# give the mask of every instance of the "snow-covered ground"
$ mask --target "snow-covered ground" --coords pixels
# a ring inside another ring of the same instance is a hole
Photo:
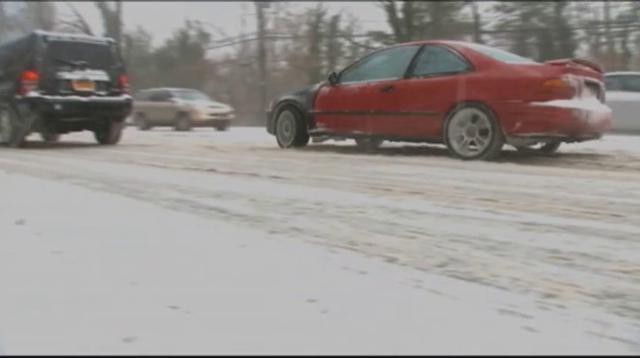
[[[119,147],[97,147],[88,133],[68,135],[57,146],[33,142],[24,150],[0,149],[0,315],[0,353],[438,353],[443,354],[640,353],[640,141],[640,137],[610,135],[599,141],[567,145],[557,157],[538,157],[510,151],[497,163],[457,161],[448,157],[442,146],[387,144],[375,154],[360,154],[350,141],[316,144],[300,150],[282,151],[262,128],[232,128],[228,133],[202,129],[185,134],[159,129],[145,133],[130,127]]]

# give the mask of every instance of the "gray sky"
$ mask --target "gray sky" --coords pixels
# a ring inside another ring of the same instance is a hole
[[[241,33],[243,17],[247,32],[255,31],[255,19],[254,4],[250,2],[195,1],[155,2],[142,1],[138,2],[128,2],[124,1],[124,14],[125,26],[132,30],[137,25],[141,25],[154,35],[154,44],[158,44],[168,37],[172,32],[183,24],[185,19],[192,19],[210,23],[223,28],[228,35],[232,36]],[[387,29],[385,18],[382,10],[377,7],[373,2],[348,2],[338,1],[324,3],[331,14],[338,13],[350,13],[358,17],[361,21],[363,30],[378,29]],[[84,15],[96,33],[102,33],[102,24],[98,11],[92,2],[70,2]],[[290,6],[301,8],[315,6],[316,2],[292,2]],[[69,13],[68,6],[63,2],[58,2],[59,15],[63,16]],[[216,32],[212,32],[216,37]]]

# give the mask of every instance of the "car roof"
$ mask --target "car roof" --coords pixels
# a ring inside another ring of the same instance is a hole
[[[199,90],[188,88],[167,87],[159,87],[157,88],[151,88],[140,90],[140,92],[157,91],[161,90],[166,91],[199,91]]]
[[[468,41],[450,40],[437,40],[439,39],[433,40],[420,40],[396,44],[390,47],[396,46],[407,45],[421,45],[436,44],[454,46],[469,46],[476,45],[476,43]]]
[[[40,30],[36,30],[32,32],[38,36],[41,36],[55,39],[59,39],[77,41],[85,41],[105,43],[112,42],[116,41],[112,38],[108,37],[92,36],[84,34],[70,33],[56,32]]]
[[[605,76],[620,75],[640,75],[640,71],[615,71],[613,72],[609,72],[605,73]]]

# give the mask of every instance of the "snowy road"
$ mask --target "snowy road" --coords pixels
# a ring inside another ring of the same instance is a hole
[[[121,145],[108,148],[96,146],[89,134],[67,135],[57,146],[33,142],[25,150],[0,149],[0,283],[0,349],[8,353],[85,353],[90,352],[173,353],[640,353],[640,136],[609,136],[601,141],[565,146],[557,157],[535,157],[510,151],[497,163],[450,160],[441,146],[387,144],[375,154],[360,154],[351,142],[325,143],[294,151],[281,151],[263,129],[234,128],[224,133],[203,129],[187,133],[128,129]]]

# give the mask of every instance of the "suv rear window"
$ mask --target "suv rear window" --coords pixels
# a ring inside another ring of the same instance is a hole
[[[109,45],[75,41],[53,41],[47,44],[46,54],[47,62],[57,67],[63,67],[74,66],[70,63],[76,63],[80,61],[86,62],[89,68],[95,69],[110,70],[114,62],[114,53]]]

